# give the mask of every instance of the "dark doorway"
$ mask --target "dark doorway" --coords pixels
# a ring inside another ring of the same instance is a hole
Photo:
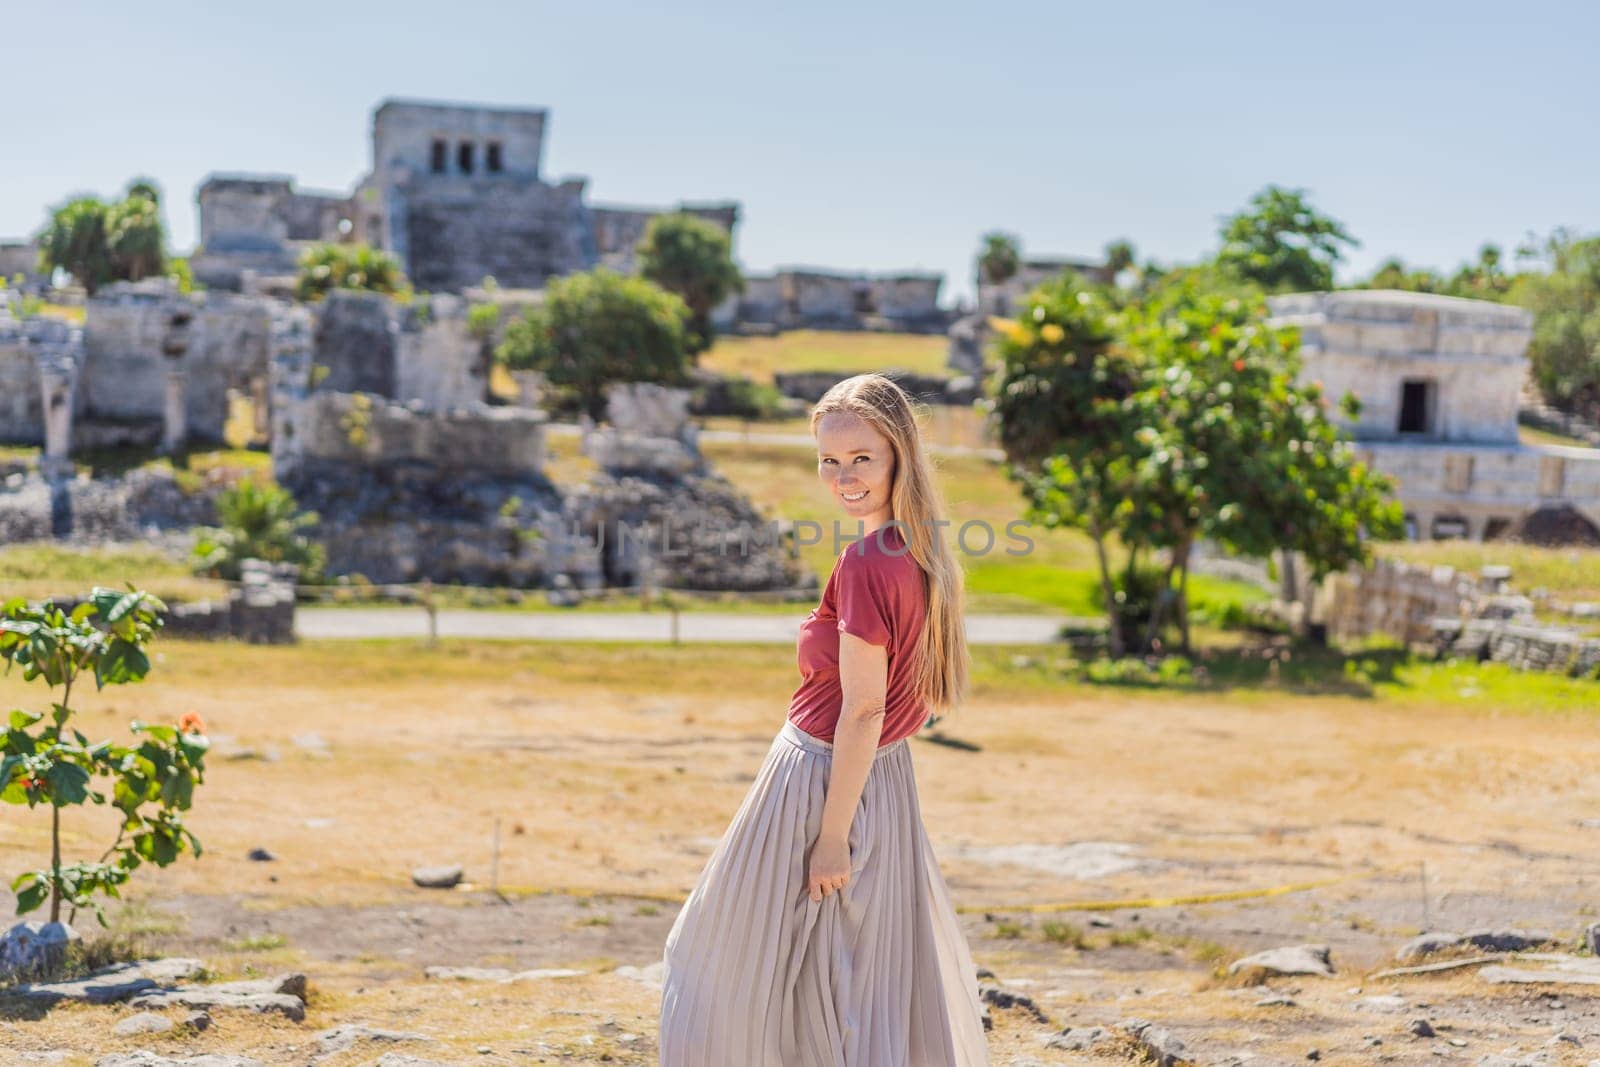
[[[1434,382],[1422,380],[1408,380],[1401,383],[1402,394],[1401,399],[1398,432],[1404,434],[1426,434],[1431,432]]]

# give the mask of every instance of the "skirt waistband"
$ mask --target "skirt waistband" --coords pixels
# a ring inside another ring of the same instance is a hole
[[[813,736],[800,729],[795,723],[786,720],[778,736],[798,748],[815,754],[831,756],[834,747],[831,742]],[[894,752],[908,747],[908,739],[902,738],[887,745],[879,746],[874,755],[874,762],[881,759]]]

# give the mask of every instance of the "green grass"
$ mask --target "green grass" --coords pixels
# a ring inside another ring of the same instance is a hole
[[[1518,427],[1519,440],[1522,444],[1533,445],[1552,445],[1583,448],[1594,448],[1588,441],[1556,432],[1524,425]]]
[[[711,349],[700,356],[699,366],[720,374],[742,376],[770,385],[774,371],[830,371],[846,375],[895,369],[941,376],[949,373],[945,366],[948,350],[948,338],[938,335],[798,330],[771,337],[722,336],[717,339]]]
[[[1511,578],[1514,588],[1524,592],[1543,587],[1565,601],[1600,600],[1600,550],[1570,547],[1548,548],[1505,542],[1480,543],[1461,540],[1383,543],[1377,547],[1378,555],[1425,566],[1448,565],[1475,575],[1485,564],[1505,564],[1511,568]]]
[[[1600,681],[1547,672],[1521,671],[1501,664],[1459,660],[1434,661],[1382,643],[1348,650],[1287,645],[1280,641],[1266,646],[1202,647],[1192,662],[1175,656],[1149,664],[1138,661],[1079,660],[1066,650],[981,645],[972,649],[974,694],[1004,699],[1040,698],[1077,687],[1113,687],[1156,694],[1225,695],[1232,699],[1279,701],[1286,696],[1341,697],[1416,708],[1451,706],[1490,714],[1593,715],[1600,707]]]
[[[121,588],[129,583],[165,599],[198,600],[225,597],[226,587],[221,583],[195,577],[185,561],[176,560],[154,548],[135,546],[112,549],[80,549],[42,542],[0,548],[0,600],[22,595],[34,600],[48,596],[78,596],[96,585]]]

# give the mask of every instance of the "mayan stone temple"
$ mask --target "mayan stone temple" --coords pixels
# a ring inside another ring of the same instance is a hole
[[[1368,463],[1397,479],[1410,537],[1490,539],[1552,523],[1587,525],[1592,536],[1600,524],[1600,452],[1585,448],[1519,443],[1518,400],[1528,372],[1527,346],[1532,335],[1532,314],[1516,306],[1427,294],[1376,289],[1276,296],[1268,301],[1276,323],[1300,328],[1304,379],[1321,381],[1330,398],[1352,392],[1362,405],[1355,421],[1334,413]]]

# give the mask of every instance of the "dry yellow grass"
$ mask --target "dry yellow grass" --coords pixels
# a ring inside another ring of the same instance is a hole
[[[567,934],[609,938],[612,923],[668,922],[738,804],[778,727],[795,679],[791,648],[477,644],[333,643],[267,648],[164,642],[149,682],[82,698],[88,734],[117,733],[130,718],[202,713],[217,744],[191,822],[208,849],[203,859],[137,873],[132,921],[160,930],[166,901],[194,910],[218,900],[287,934],[205,952],[227,976],[304,966],[318,991],[304,1026],[232,1015],[210,1033],[142,1047],[245,1051],[273,1064],[305,1061],[310,1033],[344,1021],[428,1033],[438,1043],[401,1050],[448,1061],[491,1049],[479,1062],[652,1063],[649,1046],[623,1037],[654,1034],[655,991],[610,973],[507,987],[423,982],[420,959],[383,940],[343,959],[293,931],[306,909],[455,907],[492,917],[494,908],[469,895],[428,896],[408,884],[417,863],[460,862],[479,885],[487,879],[493,821],[502,820],[501,881],[511,895],[562,886],[616,894],[563,924]],[[1262,693],[1192,695],[1048,684],[997,649],[981,651],[978,697],[944,727],[976,752],[916,741],[914,751],[925,817],[958,906],[997,910],[1028,903],[1218,892],[1340,877],[1331,888],[1270,901],[1143,911],[1158,935],[1093,935],[1079,948],[1043,923],[1087,917],[1012,914],[1021,936],[998,940],[980,914],[966,916],[978,963],[1036,983],[1029,989],[1059,1023],[1141,1016],[1201,1027],[1265,1053],[1305,1044],[1289,1031],[1272,1038],[1254,1025],[1263,1015],[1205,980],[1224,949],[1211,943],[1263,922],[1408,935],[1418,924],[1408,883],[1426,862],[1436,900],[1496,893],[1576,901],[1585,864],[1572,821],[1600,803],[1600,739],[1591,713],[1512,715],[1387,691],[1366,698]],[[1125,842],[1147,866],[1087,880],[977,857],[974,848]],[[0,1025],[0,1048],[134,1048],[109,1034],[117,1009],[67,1009]],[[0,874],[17,871],[43,858],[45,818],[19,809],[0,822]],[[629,941],[631,956],[559,946],[552,936],[539,967],[646,964],[660,940]],[[1038,1056],[1040,1027],[1018,1012],[996,1012],[993,1053]],[[72,810],[66,820],[70,858],[93,852],[108,829],[101,812]],[[1328,1002],[1314,1023],[1355,1042],[1372,1019]],[[0,680],[6,707],[40,702],[16,677]],[[510,960],[497,951],[449,963],[490,966]],[[272,865],[245,860],[255,845],[279,855]],[[365,1049],[329,1063],[369,1063],[377,1052]],[[656,907],[627,896],[652,892],[665,899]],[[1375,965],[1346,954],[1343,969]],[[361,911],[344,920],[359,937]]]

